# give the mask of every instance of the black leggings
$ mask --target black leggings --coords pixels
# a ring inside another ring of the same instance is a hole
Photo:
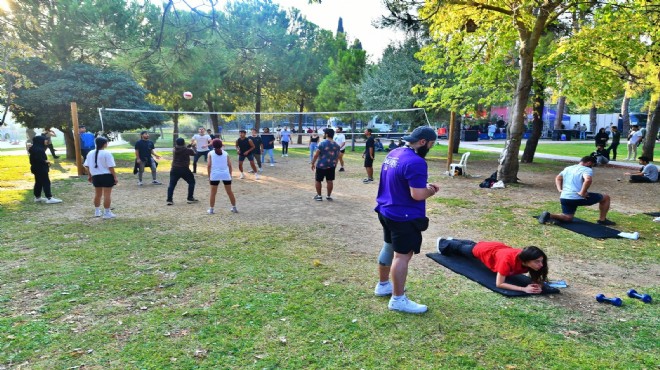
[[[188,184],[188,192],[187,199],[193,199],[194,190],[196,182],[194,176],[188,167],[181,168],[177,167],[172,167],[170,174],[170,179],[168,188],[167,193],[167,200],[170,201],[173,199],[173,195],[174,191],[179,179],[184,179]]]
[[[459,255],[467,257],[476,258],[473,253],[473,249],[476,244],[475,242],[470,240],[454,239],[446,240],[448,239],[441,239],[439,247],[440,252],[444,255]]]
[[[288,154],[288,150],[289,142],[287,141],[283,141],[281,142],[282,146],[282,154]]]
[[[43,192],[46,197],[50,199],[52,197],[51,188],[51,182],[48,174],[48,170],[37,170],[33,173],[35,178],[35,182],[33,190],[34,195],[36,198],[40,198]]]

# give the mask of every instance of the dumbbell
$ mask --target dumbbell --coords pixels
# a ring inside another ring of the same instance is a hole
[[[634,289],[630,289],[627,293],[627,295],[631,298],[636,298],[642,300],[642,302],[646,303],[650,303],[652,302],[652,298],[650,295],[646,294],[641,294],[637,293]]]
[[[620,298],[616,297],[612,298],[608,298],[603,294],[599,294],[595,297],[598,302],[603,303],[608,303],[618,307],[619,306],[621,306],[623,302]]]

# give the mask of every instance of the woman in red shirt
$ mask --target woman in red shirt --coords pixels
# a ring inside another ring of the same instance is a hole
[[[484,241],[476,243],[469,240],[439,238],[437,242],[438,252],[444,255],[461,255],[478,259],[492,271],[496,273],[496,287],[516,291],[521,291],[531,294],[539,294],[542,290],[542,284],[547,281],[548,268],[546,255],[539,247],[529,246],[522,249],[513,248],[500,242]],[[528,271],[533,283],[523,287],[504,282],[507,276],[527,273]]]

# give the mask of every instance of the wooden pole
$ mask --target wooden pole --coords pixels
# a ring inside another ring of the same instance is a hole
[[[71,102],[71,108],[72,122],[74,138],[74,142],[75,154],[78,176],[86,175],[82,160],[81,152],[80,148],[81,148],[79,128],[78,118],[77,103],[75,102]]]
[[[454,136],[456,120],[456,113],[455,111],[451,111],[450,116],[450,124],[448,140],[448,144],[447,165],[447,171],[450,171],[450,166],[452,163],[453,158],[454,140]]]

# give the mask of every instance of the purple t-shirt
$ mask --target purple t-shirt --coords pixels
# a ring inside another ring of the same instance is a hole
[[[377,205],[375,210],[387,218],[396,221],[408,221],[425,217],[425,201],[414,200],[411,195],[410,188],[426,188],[428,177],[428,169],[426,161],[417,154],[414,150],[407,147],[401,147],[391,151],[383,161],[380,177],[380,183],[377,198]]]

